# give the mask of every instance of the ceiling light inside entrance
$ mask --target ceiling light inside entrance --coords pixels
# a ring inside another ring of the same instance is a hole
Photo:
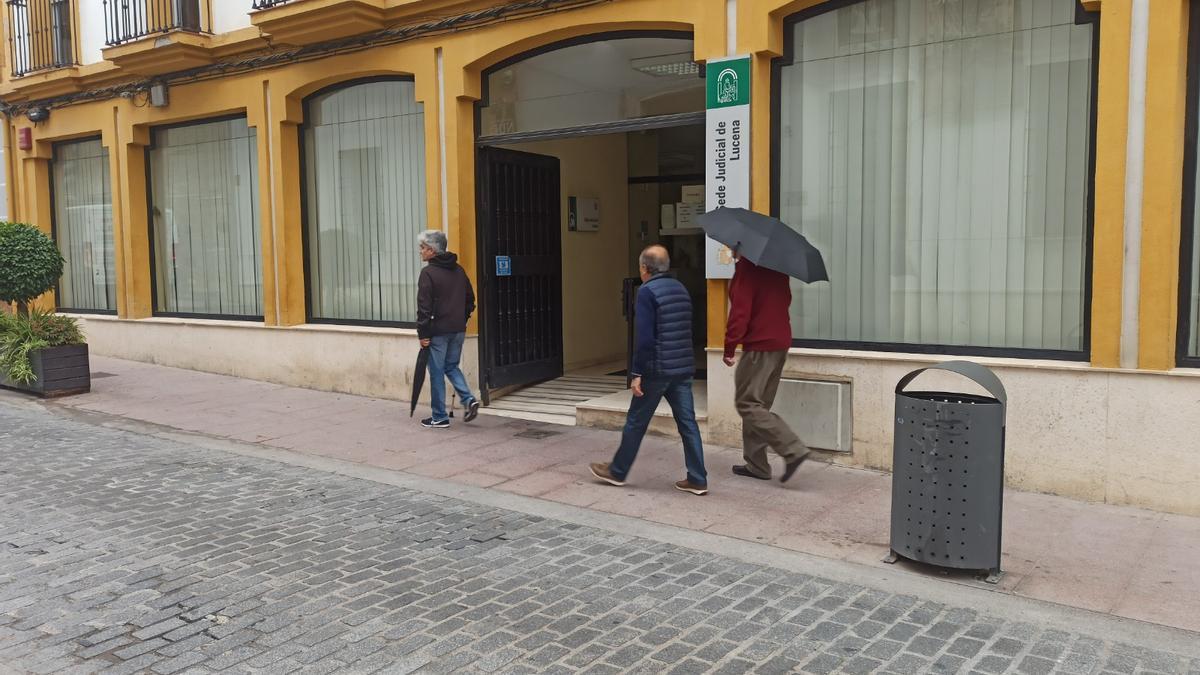
[[[699,73],[699,66],[693,59],[691,52],[684,52],[657,56],[631,59],[631,67],[639,72],[658,77],[696,77]]]

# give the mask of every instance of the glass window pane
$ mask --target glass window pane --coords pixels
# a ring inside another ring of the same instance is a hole
[[[1092,112],[1092,26],[1074,24],[1074,0],[947,2],[927,0],[866,0],[794,24],[794,62],[781,68],[780,217],[804,233],[825,254],[832,282],[794,287],[793,325],[796,338],[838,341],[1083,351],[1089,154]]]
[[[57,144],[52,167],[54,224],[55,238],[65,260],[64,271],[59,283],[58,306],[65,310],[116,311],[116,268],[114,254],[109,154],[99,139]]]
[[[415,240],[426,225],[425,128],[423,105],[416,101],[413,81],[380,81],[349,86],[310,100],[303,134],[306,172],[306,218],[311,314],[317,319],[383,322],[416,322],[416,286],[421,264]]]
[[[73,46],[73,41],[71,33],[72,15],[72,4],[64,0],[52,0],[51,7],[51,33],[53,57],[53,63],[48,65],[61,66],[69,65],[74,63]]]
[[[256,134],[244,118],[227,120],[154,130],[150,155],[152,205],[151,210],[155,268],[156,308],[159,312],[247,318],[262,317],[261,251],[259,218]]]
[[[672,38],[627,38],[601,41],[566,47],[531,57],[488,74],[485,102],[481,109],[481,132],[483,136],[554,129],[704,110],[704,82],[694,61],[692,40]]]

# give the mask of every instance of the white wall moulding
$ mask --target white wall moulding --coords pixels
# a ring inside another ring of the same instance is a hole
[[[134,321],[78,314],[92,354],[277,383],[292,386],[403,401],[409,400],[416,356],[420,348],[415,330],[366,327],[310,325],[278,328],[233,321],[161,318]],[[477,381],[477,339],[469,336],[463,350],[462,367],[470,383]]]
[[[218,35],[253,26],[250,18],[251,4],[250,0],[210,0],[212,10],[212,32]]]
[[[1131,9],[1130,47],[1129,56],[1129,89],[1125,177],[1124,250],[1122,284],[1120,356],[1120,365],[1125,368],[1136,368],[1138,364],[1139,342],[1139,318],[1141,271],[1142,216],[1145,164],[1147,69],[1149,30],[1149,0],[1132,0]]]
[[[1195,395],[1200,371],[1164,373],[1095,369],[1082,364],[971,358],[993,370],[1006,386],[1009,401],[1005,471],[1009,488],[1062,495],[1083,500],[1140,507],[1181,514],[1200,515],[1200,457],[1194,440],[1200,436],[1200,402]],[[881,353],[823,352],[816,350],[793,350],[784,371],[788,378],[852,382],[852,452],[828,455],[836,464],[891,471],[895,388],[902,377],[920,365],[940,362],[946,358]],[[708,439],[714,444],[741,447],[741,423],[733,404],[733,377],[709,377]],[[922,374],[922,388],[987,395],[985,391],[952,374]],[[718,349],[708,353],[709,373],[727,372]],[[1163,410],[1171,410],[1171,424],[1163,424]]]

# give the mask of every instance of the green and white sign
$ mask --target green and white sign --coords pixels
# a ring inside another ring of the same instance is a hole
[[[706,65],[707,91],[706,136],[706,212],[723,206],[733,208],[750,208],[750,119],[751,83],[749,57],[734,57],[729,59],[709,60]],[[711,239],[706,240],[706,277],[712,279],[727,279],[733,277],[734,265],[731,250]]]

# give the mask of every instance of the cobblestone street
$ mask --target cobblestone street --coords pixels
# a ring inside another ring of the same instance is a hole
[[[0,671],[43,673],[307,672],[718,673],[847,672],[1200,673],[1200,660],[1183,648],[1195,638],[1180,632],[1175,652],[1088,634],[1075,626],[995,615],[902,592],[880,590],[718,555],[476,503],[70,420],[33,408],[0,404]]]

